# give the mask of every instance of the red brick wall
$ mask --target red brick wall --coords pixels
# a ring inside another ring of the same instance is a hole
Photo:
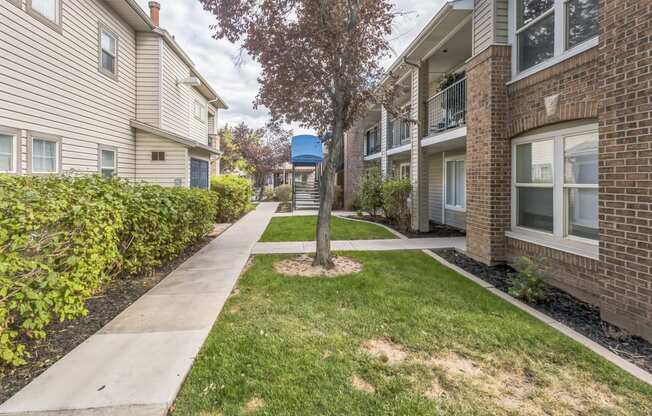
[[[602,296],[602,313],[605,318],[652,340],[652,0],[601,0],[602,14],[600,37],[600,66],[597,74],[599,98],[600,164],[599,216],[600,220],[600,258],[603,265],[601,273],[605,289]]]
[[[600,0],[601,27],[599,48],[594,48],[522,80],[506,85],[510,78],[510,47],[494,46],[471,59],[468,72],[467,203],[467,250],[471,256],[487,263],[510,261],[521,255],[544,258],[544,268],[554,273],[552,283],[582,299],[600,306],[604,319],[652,340],[652,2],[648,0]],[[510,227],[511,138],[533,129],[571,120],[598,120],[600,128],[599,172],[600,257],[599,261],[504,237],[504,231]],[[558,95],[558,105],[554,114],[546,114],[545,98]]]
[[[507,254],[508,262],[512,263],[517,257],[524,256],[543,260],[542,266],[549,276],[549,283],[566,291],[579,299],[595,305],[599,305],[602,283],[599,275],[600,267],[600,262],[593,259],[564,252],[535,244],[514,239],[507,238]]]
[[[511,164],[511,147],[507,130],[508,120],[506,84],[511,77],[511,61],[510,46],[492,46],[471,59],[467,72],[468,93],[467,102],[467,207],[466,214],[467,236],[467,252],[471,257],[489,264],[505,262],[505,233],[510,226],[511,214],[510,186]]]
[[[343,173],[344,187],[343,191],[344,205],[344,209],[352,209],[355,200],[359,178],[362,174],[364,161],[363,162],[364,152],[363,132],[356,128],[352,128],[346,132],[344,140],[344,168]]]
[[[530,130],[554,123],[582,119],[596,119],[598,114],[598,99],[597,80],[599,63],[598,58],[598,50],[594,48],[553,66],[508,86],[508,109],[510,116],[508,126],[508,136],[513,137]],[[551,116],[546,115],[544,102],[545,98],[559,94],[559,104],[557,112]]]

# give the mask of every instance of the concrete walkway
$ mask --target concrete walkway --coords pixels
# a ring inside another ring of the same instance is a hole
[[[61,359],[0,407],[0,414],[83,415],[128,415],[137,416],[166,415],[185,377],[248,259],[252,248],[264,231],[278,204],[274,203],[263,203],[192,257],[98,332]]]
[[[403,239],[367,240],[337,241],[331,241],[331,250],[346,251],[344,250],[371,251],[406,250],[448,248],[455,248],[464,251],[466,241],[465,237],[453,237],[451,238],[425,238]],[[252,254],[311,253],[316,251],[316,244],[313,240],[304,242],[274,242],[258,243],[253,247]]]

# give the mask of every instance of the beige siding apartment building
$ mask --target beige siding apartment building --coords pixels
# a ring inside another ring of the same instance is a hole
[[[143,181],[167,186],[208,187],[209,162],[219,157],[216,132],[218,110],[227,108],[221,98],[198,72],[193,63],[170,34],[159,26],[160,4],[151,1],[149,16],[132,0],[0,0],[0,161],[0,173],[38,175],[94,173],[119,176],[135,182]]]
[[[599,308],[603,319],[652,341],[652,80],[652,2],[648,0],[458,0],[447,2],[389,69],[404,88],[398,102],[418,124],[395,121],[384,108],[375,107],[346,134],[344,162],[345,205],[354,205],[357,180],[367,168],[375,166],[385,174],[410,178],[413,188],[411,198],[412,228],[426,232],[432,223],[444,223],[467,231],[466,255],[489,265],[512,262],[521,255],[541,259],[550,276],[550,283]]]

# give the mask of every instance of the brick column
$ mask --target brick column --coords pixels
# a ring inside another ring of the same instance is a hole
[[[507,132],[507,89],[506,84],[511,78],[510,46],[494,45],[470,59],[467,74],[468,91],[467,100],[467,207],[466,214],[467,236],[467,253],[472,257],[487,264],[495,264],[506,261],[506,240],[505,233],[510,226],[511,218],[511,144]]]
[[[410,130],[411,140],[411,170],[412,194],[412,228],[421,231],[429,231],[428,206],[428,193],[427,170],[425,158],[421,146],[421,142],[427,121],[427,114],[426,103],[428,91],[428,62],[422,63],[419,68],[413,67],[411,77],[411,118],[418,121],[418,125],[413,125]]]
[[[652,7],[649,0],[600,0],[601,13],[598,85],[600,94],[599,113],[599,202],[601,276],[604,285],[601,300],[601,311],[603,318],[652,341],[652,98],[651,94],[652,66],[650,62],[652,47]]]
[[[351,209],[355,200],[359,179],[363,173],[364,141],[362,132],[358,127],[353,127],[346,132],[344,136],[344,152],[343,156],[344,168],[344,186],[343,193],[345,209]]]
[[[388,159],[387,155],[388,145],[387,141],[388,139],[388,123],[389,119],[387,110],[383,107],[381,107],[381,119],[380,123],[381,145],[381,173],[383,178],[387,177],[389,173],[388,170]]]

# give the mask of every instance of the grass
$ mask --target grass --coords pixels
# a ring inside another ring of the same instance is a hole
[[[260,240],[262,242],[306,241],[312,241],[316,239],[316,230],[317,216],[293,216],[291,217],[273,217]],[[385,239],[396,239],[397,237],[386,229],[378,225],[365,222],[348,220],[333,216],[331,219],[331,240],[362,240]]]
[[[273,264],[284,256],[257,256],[227,304],[197,358],[177,400],[174,415],[466,415],[647,415],[652,405],[652,388],[637,380],[580,345],[477,286],[418,251],[395,252],[354,252],[345,254],[363,264],[363,272],[352,276],[330,279],[312,279],[282,276],[274,272]]]

